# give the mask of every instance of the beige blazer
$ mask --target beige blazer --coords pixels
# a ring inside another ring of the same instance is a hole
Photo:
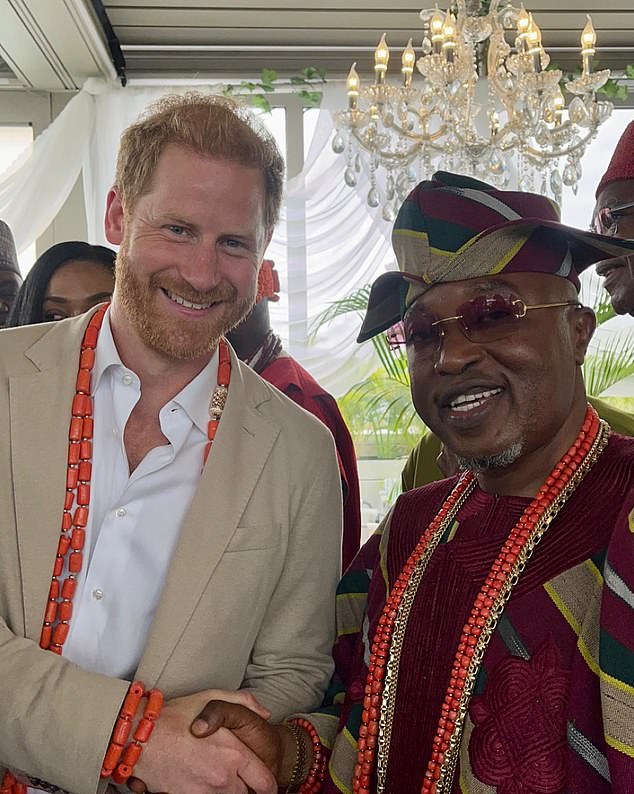
[[[228,399],[211,453],[185,521],[137,675],[148,686],[159,686],[169,698],[211,687],[234,689],[248,686],[276,719],[316,706],[331,674],[331,647],[334,634],[334,591],[338,577],[341,533],[341,490],[333,438],[325,427],[232,356],[232,377]],[[80,344],[88,316],[61,322],[0,332],[0,687],[0,762],[77,794],[91,794],[99,788],[99,768],[128,683],[88,671],[37,647],[57,544],[64,497],[68,426]]]

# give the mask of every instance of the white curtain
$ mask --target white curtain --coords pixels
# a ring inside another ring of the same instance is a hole
[[[282,300],[271,306],[273,323],[287,347],[327,389],[338,396],[364,377],[376,366],[371,345],[357,346],[355,339],[361,321],[355,315],[329,323],[312,340],[307,337],[315,317],[332,303],[373,280],[383,270],[392,267],[388,225],[364,202],[369,186],[363,173],[355,190],[343,184],[343,159],[330,150],[333,127],[332,108],[341,101],[342,88],[328,84],[303,172],[288,183],[282,216],[267,254],[276,261],[282,284]],[[69,102],[61,114],[5,174],[0,176],[0,215],[13,229],[19,250],[27,246],[45,230],[65,201],[80,172],[83,176],[89,242],[106,244],[103,228],[105,198],[113,179],[120,133],[152,102],[167,92],[186,91],[189,87],[105,87],[93,81]]]
[[[344,159],[331,150],[331,141],[334,127],[332,109],[340,106],[344,93],[339,85],[327,85],[303,172],[288,183],[281,221],[269,249],[271,257],[283,265],[284,255],[288,251],[287,270],[281,282],[287,291],[289,310],[279,320],[289,322],[284,335],[290,342],[290,350],[323,385],[337,395],[341,395],[352,385],[360,381],[377,366],[371,344],[359,346],[355,341],[361,320],[354,315],[347,315],[326,325],[310,343],[305,337],[303,323],[305,315],[309,330],[315,317],[331,304],[371,282],[381,271],[395,267],[390,242],[391,226],[380,219],[380,209],[370,209],[365,200],[369,187],[367,176],[358,173],[358,186],[352,189],[343,183]],[[294,290],[288,271],[306,266],[306,288]],[[294,305],[304,309],[295,320]]]
[[[94,98],[86,91],[82,91],[72,99],[57,118],[20,156],[0,177],[0,216],[12,229],[18,251],[24,250],[42,234],[57,214],[66,200],[86,162],[89,142],[92,136],[95,120],[95,109]]]
[[[308,333],[316,316],[331,304],[372,281],[381,272],[394,266],[389,240],[390,225],[380,218],[380,209],[369,209],[365,199],[370,186],[364,172],[357,175],[358,184],[353,190],[343,183],[344,158],[332,152],[330,144],[334,127],[333,112],[346,101],[341,86],[327,84],[303,171],[288,183],[281,219],[267,254],[276,261],[282,284],[281,302],[271,305],[272,321],[287,347],[325,387],[338,396],[368,375],[376,365],[371,344],[359,346],[354,342],[361,320],[353,315],[333,321],[312,338]],[[89,242],[105,244],[103,221],[106,193],[112,183],[120,133],[153,101],[174,87],[110,87],[92,79],[40,136],[0,178],[0,217],[8,222],[15,235],[18,251],[28,246],[47,228],[65,201],[80,172],[83,176]],[[620,111],[606,124],[586,156],[589,171],[603,170],[620,133],[633,113]],[[584,227],[590,212],[580,204],[590,189],[586,185],[578,197],[566,196],[568,222]]]

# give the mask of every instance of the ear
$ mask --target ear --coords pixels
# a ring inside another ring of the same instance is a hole
[[[115,185],[108,193],[106,203],[106,210],[104,224],[106,238],[111,244],[120,245],[124,236],[124,211],[122,205],[118,189]]]
[[[583,364],[589,343],[596,328],[596,318],[594,312],[588,307],[583,306],[573,310],[573,325],[575,358],[575,362],[578,366]]]

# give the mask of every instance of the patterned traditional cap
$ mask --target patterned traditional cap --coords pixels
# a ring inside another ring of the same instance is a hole
[[[258,275],[258,280],[256,298],[256,304],[266,298],[271,301],[278,302],[279,298],[280,285],[278,275],[275,269],[275,263],[271,260],[265,259],[262,262]]]
[[[579,289],[578,273],[595,262],[634,251],[634,241],[626,241],[576,229],[560,224],[558,206],[548,198],[536,194],[498,190],[492,186],[471,178],[438,171],[430,181],[421,182],[410,194],[400,209],[393,229],[392,240],[399,270],[383,274],[373,284],[364,321],[357,341],[361,342],[390,327],[400,319],[405,309],[418,297],[436,284],[495,275],[501,272],[543,272],[567,278]]]
[[[13,271],[20,275],[20,272],[14,240],[12,233],[9,227],[5,222],[0,220],[0,270],[4,270]]]
[[[616,181],[634,179],[634,120],[626,128],[618,142],[611,159],[608,168],[599,183],[596,190],[595,199],[606,186]]]

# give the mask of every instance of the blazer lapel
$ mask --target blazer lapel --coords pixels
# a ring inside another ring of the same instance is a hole
[[[60,530],[65,491],[68,432],[80,344],[87,318],[53,327],[30,348],[24,354],[35,366],[36,372],[11,377],[9,387],[12,463],[17,533],[24,603],[25,637],[38,641],[48,595]]]
[[[210,455],[182,529],[166,583],[137,674],[148,685],[155,685],[194,611],[202,593],[207,585],[231,538],[279,433],[279,427],[266,419],[257,411],[258,402],[270,399],[267,390],[259,385],[258,394],[248,394],[239,363],[232,351],[232,373],[228,399]]]

